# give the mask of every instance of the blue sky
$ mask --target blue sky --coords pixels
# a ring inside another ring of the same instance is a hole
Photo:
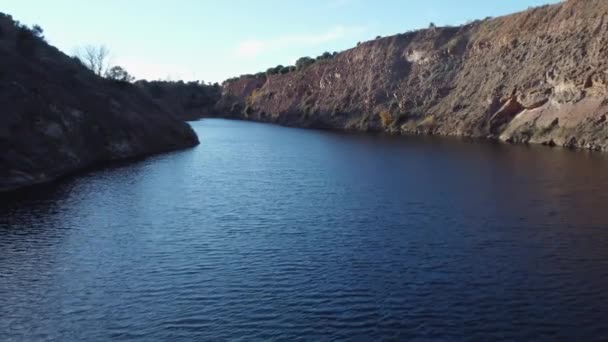
[[[316,0],[296,1],[274,0],[108,0],[99,1],[79,0],[2,0],[0,11],[5,12],[24,23],[41,25],[49,42],[70,55],[79,46],[105,44],[111,51],[111,63],[123,66],[138,78],[157,79],[220,81],[233,76],[266,70],[270,66],[292,64],[298,57],[319,55],[325,51],[340,51],[354,46],[357,42],[428,26],[431,21],[439,25],[452,25],[464,23],[468,20],[501,15],[548,3],[559,2],[555,0],[415,0]]]

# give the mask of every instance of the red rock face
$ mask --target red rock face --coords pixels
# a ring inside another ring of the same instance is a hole
[[[560,4],[546,6],[499,18],[479,21],[460,27],[432,28],[369,41],[341,53],[332,59],[318,62],[305,69],[282,75],[243,78],[224,84],[222,100],[218,104],[218,112],[233,117],[306,127],[320,127],[345,130],[369,130],[408,134],[436,134],[494,138],[507,141],[539,143],[604,150],[608,149],[608,125],[604,119],[608,111],[607,85],[608,75],[608,0],[571,0]]]

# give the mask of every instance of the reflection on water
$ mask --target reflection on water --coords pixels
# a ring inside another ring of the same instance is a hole
[[[608,338],[608,295],[604,294],[608,284],[608,158],[604,154],[442,139],[352,135],[294,129],[252,123],[218,120],[206,120],[193,123],[203,143],[197,148],[98,171],[56,184],[0,199],[0,340],[98,341],[103,340],[292,340],[301,336],[313,340],[344,339],[516,339],[579,340]]]

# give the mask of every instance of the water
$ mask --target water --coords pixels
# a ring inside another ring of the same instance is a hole
[[[457,140],[351,135],[224,120],[206,120],[193,123],[203,143],[197,148],[94,172],[0,201],[0,341],[98,341],[285,340],[463,340],[586,340],[608,338],[608,157],[604,154],[535,147],[463,142]]]

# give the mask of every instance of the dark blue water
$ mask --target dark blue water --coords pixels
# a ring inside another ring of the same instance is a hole
[[[0,206],[0,341],[81,341],[362,340],[591,340],[608,338],[608,157],[603,154],[534,147],[460,142],[456,140],[350,135],[233,121],[207,120],[193,123],[203,143],[197,148],[98,171],[31,192],[3,199]]]

